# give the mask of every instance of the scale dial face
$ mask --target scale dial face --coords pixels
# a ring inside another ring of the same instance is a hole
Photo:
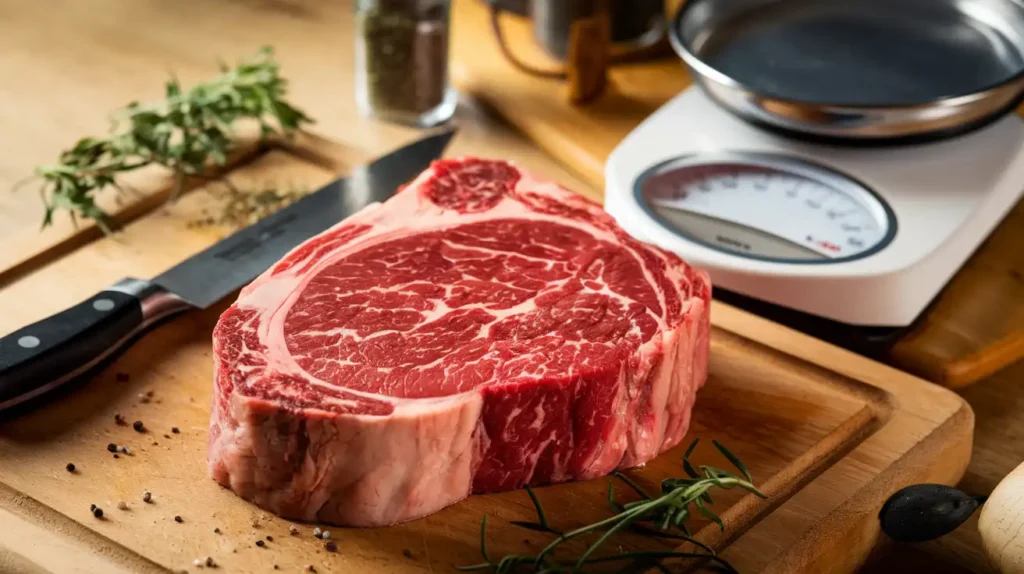
[[[734,152],[680,157],[663,162],[643,172],[634,183],[635,198],[653,218],[668,229],[692,241],[729,253],[754,259],[790,263],[833,263],[866,257],[886,246],[896,233],[896,222],[892,209],[874,192],[851,178],[819,165],[785,155]]]

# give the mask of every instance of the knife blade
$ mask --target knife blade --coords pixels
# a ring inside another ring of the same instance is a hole
[[[442,154],[457,130],[451,129],[415,141],[355,170],[175,265],[152,279],[124,278],[78,304],[0,338],[0,412],[41,396],[86,376],[156,324],[185,311],[209,307],[256,278],[296,246],[370,204],[388,199],[402,185],[415,178]]]

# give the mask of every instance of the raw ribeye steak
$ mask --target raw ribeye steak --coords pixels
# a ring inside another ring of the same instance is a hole
[[[214,333],[215,388],[211,415],[209,460],[212,476],[240,496],[284,517],[354,526],[386,525],[423,517],[472,494],[596,477],[642,464],[677,444],[686,433],[695,394],[706,380],[711,286],[707,275],[666,252],[631,238],[597,204],[502,161],[468,159],[438,161],[386,202],[370,206],[296,248],[246,288],[220,319]]]

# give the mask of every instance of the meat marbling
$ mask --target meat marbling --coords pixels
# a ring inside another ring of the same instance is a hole
[[[688,428],[695,393],[706,381],[711,286],[707,275],[671,254],[629,237],[597,204],[503,161],[466,158],[438,161],[388,201],[368,207],[299,246],[244,289],[220,319],[213,336],[215,379],[208,450],[211,476],[243,498],[284,517],[355,526],[389,525],[427,515],[476,493],[599,477],[617,469],[638,466],[679,443]]]

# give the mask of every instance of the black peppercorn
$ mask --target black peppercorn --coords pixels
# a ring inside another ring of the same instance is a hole
[[[106,448],[109,452],[114,453],[118,451],[117,445],[113,443],[109,443]]]
[[[74,464],[69,462],[66,466],[66,470],[73,473],[74,472],[76,468]]]
[[[258,540],[255,542],[256,546],[263,547],[265,546],[265,542],[262,540]]]
[[[177,514],[174,518],[175,522],[180,523],[184,522],[183,521],[182,517],[178,515]]]
[[[172,427],[171,432],[175,434],[179,434],[180,432],[179,428],[177,427]]]
[[[93,505],[92,509],[91,509],[94,516],[94,517],[98,518],[102,518],[103,516],[103,510],[100,508]]]
[[[144,428],[143,422],[141,421],[135,421],[132,426],[134,430],[138,432],[142,432]]]
[[[337,550],[337,546],[335,542],[333,541],[328,541],[324,543],[324,547],[327,551],[332,552],[336,552]]]

